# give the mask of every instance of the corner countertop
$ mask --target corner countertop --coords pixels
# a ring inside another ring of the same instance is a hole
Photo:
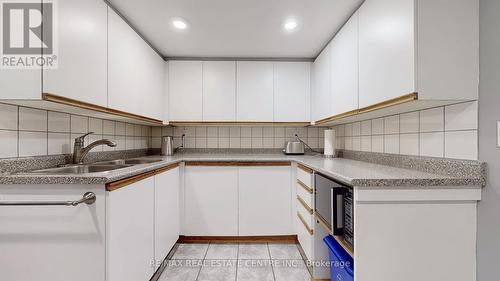
[[[169,165],[186,161],[210,161],[227,162],[232,161],[247,162],[287,161],[294,162],[310,168],[318,172],[349,185],[357,187],[394,188],[415,187],[440,188],[481,188],[484,184],[484,178],[466,177],[455,177],[377,164],[341,158],[324,158],[320,156],[307,155],[301,156],[288,156],[278,153],[251,154],[247,153],[187,153],[170,156],[149,156],[140,158],[157,158],[162,160],[151,164],[143,164],[111,171],[81,175],[60,175],[14,174],[0,176],[0,184],[23,184],[27,185],[34,184],[87,184],[102,185],[158,169]]]

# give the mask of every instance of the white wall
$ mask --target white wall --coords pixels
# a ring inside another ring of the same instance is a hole
[[[478,281],[494,281],[499,280],[500,240],[500,148],[496,147],[496,122],[500,120],[500,53],[500,19],[499,15],[500,7],[500,0],[480,0],[480,76],[479,123],[479,159],[488,163],[488,186],[483,189],[483,195],[478,207]]]

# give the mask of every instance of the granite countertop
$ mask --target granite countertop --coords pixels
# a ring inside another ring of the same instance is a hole
[[[279,153],[264,153],[260,154],[238,153],[187,153],[170,156],[149,156],[140,158],[159,158],[161,162],[137,165],[113,171],[80,175],[58,175],[18,174],[4,175],[0,176],[0,184],[92,184],[101,185],[161,168],[173,164],[185,161],[229,161],[252,162],[281,161],[289,161],[298,163],[346,184],[358,187],[445,187],[462,187],[467,188],[484,186],[484,178],[467,176],[450,176],[365,162],[342,158],[336,158],[330,159],[312,155],[296,156],[289,156]]]

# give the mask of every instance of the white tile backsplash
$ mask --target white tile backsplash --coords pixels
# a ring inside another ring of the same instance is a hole
[[[445,157],[448,158],[466,159],[473,160],[477,160],[478,156],[478,135],[476,130],[472,130],[470,131],[451,131],[445,132]]]
[[[477,129],[477,102],[467,102],[444,107],[440,107],[405,113],[374,119],[340,125],[333,127],[336,131],[344,131],[343,137],[337,133],[338,143],[341,139],[343,144],[341,147],[347,150],[368,151],[380,153],[386,153],[417,156],[441,157],[463,159],[477,159],[478,150],[477,145],[478,138]],[[361,139],[358,143],[357,132],[357,124],[361,124]],[[371,148],[367,147],[370,141]],[[370,135],[371,140],[367,141]]]
[[[65,133],[69,133],[71,124],[70,121],[70,114],[55,112],[48,111],[48,131],[50,132]]]
[[[17,157],[18,155],[18,131],[10,131],[0,130],[0,158],[10,158]]]
[[[420,133],[419,143],[420,151],[420,156],[439,157],[444,157],[444,132],[433,132],[429,133]]]
[[[47,111],[29,108],[19,107],[19,130],[25,131],[29,131],[46,132],[47,130],[47,118],[48,114]]]
[[[75,138],[90,131],[96,133],[85,138],[85,146],[93,141],[104,138],[110,139],[117,142],[116,148],[102,146],[96,147],[91,151],[106,151],[145,148],[152,147],[152,128],[148,126],[136,125],[90,117],[37,109],[0,104],[0,158],[8,158],[66,154],[72,153]],[[138,136],[131,136],[127,143],[125,136],[127,127],[132,130],[134,135],[137,131]],[[154,143],[158,146],[159,138]]]
[[[35,132],[19,131],[19,157],[38,156],[47,155],[47,132]]]
[[[84,134],[88,132],[90,132],[88,130],[89,118],[88,117],[73,115],[71,115],[71,133],[75,133]]]
[[[445,108],[445,131],[458,130],[476,130],[478,127],[478,117],[477,102],[473,101],[475,102],[470,102],[453,105],[447,106]]]
[[[444,108],[442,107],[438,107],[440,108],[435,108],[421,111],[420,114],[420,132],[433,132],[444,131]]]
[[[419,131],[419,112],[410,112],[412,113],[401,114],[400,117],[400,133],[418,133]]]
[[[17,130],[18,128],[18,107],[16,106],[8,105],[4,104],[0,104],[0,129],[3,130]]]

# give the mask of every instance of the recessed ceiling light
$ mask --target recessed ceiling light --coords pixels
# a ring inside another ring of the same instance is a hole
[[[283,23],[283,27],[285,30],[286,31],[291,31],[295,30],[298,26],[298,24],[296,20],[294,19],[288,19]]]
[[[187,29],[188,25],[186,21],[185,20],[180,18],[177,18],[172,20],[172,24],[176,29],[183,30]]]

